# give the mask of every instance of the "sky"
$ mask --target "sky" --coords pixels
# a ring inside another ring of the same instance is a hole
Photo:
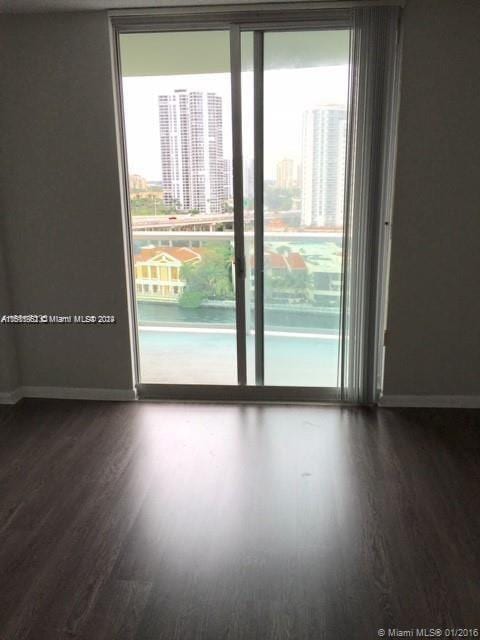
[[[284,158],[292,158],[296,163],[300,162],[302,117],[304,111],[323,104],[346,105],[348,92],[348,65],[270,70],[264,72],[264,123],[265,135],[264,150],[266,179],[274,179],[277,162]],[[223,104],[224,158],[231,158],[231,115],[230,74],[224,73],[211,74],[128,77],[123,79],[123,89],[127,152],[130,174],[138,174],[149,180],[161,180],[161,171],[157,95],[171,93],[176,89],[209,91],[221,96]],[[243,153],[246,160],[253,157],[253,74],[245,71],[242,75],[243,146]]]

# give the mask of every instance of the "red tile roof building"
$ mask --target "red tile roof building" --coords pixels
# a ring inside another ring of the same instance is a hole
[[[145,247],[134,257],[137,299],[176,302],[181,295],[186,284],[181,277],[181,268],[187,264],[195,264],[201,261],[201,252],[187,247]]]

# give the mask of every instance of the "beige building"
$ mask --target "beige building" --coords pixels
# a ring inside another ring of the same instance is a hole
[[[154,300],[172,302],[176,302],[181,295],[186,284],[181,277],[181,268],[187,264],[195,264],[201,261],[201,256],[199,252],[186,247],[145,247],[135,258],[135,270],[136,292],[137,300]]]
[[[294,160],[289,158],[285,158],[277,163],[276,170],[276,186],[283,189],[289,189],[295,186],[294,169]]]
[[[148,184],[146,179],[141,176],[137,174],[130,174],[129,177],[129,189],[137,191],[137,190],[146,191],[148,190]]]

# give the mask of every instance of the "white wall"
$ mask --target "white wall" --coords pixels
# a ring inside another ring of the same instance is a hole
[[[12,393],[17,389],[20,379],[19,375],[16,349],[15,332],[13,325],[4,324],[0,324],[0,401],[10,399]],[[0,317],[11,312],[11,301],[8,283],[7,264],[4,255],[3,244],[0,237]]]
[[[0,29],[0,121],[1,125],[0,174],[0,205],[3,212],[4,245],[11,280],[12,308],[15,313],[82,314],[114,314],[118,323],[107,326],[37,326],[16,328],[18,352],[24,386],[124,389],[133,388],[129,339],[119,180],[117,159],[107,17],[105,13],[72,14],[3,17]]]
[[[12,307],[16,312],[83,313],[114,313],[119,321],[112,327],[42,327],[18,329],[18,354],[22,385],[88,387],[128,389],[132,384],[123,252],[107,24],[105,13],[89,13],[7,17],[0,28],[1,137],[0,162],[0,207],[3,212],[4,245],[12,287]],[[478,63],[480,56],[480,4],[475,0],[409,0],[406,10],[398,163],[394,215],[388,327],[390,331],[385,364],[385,394],[459,395],[480,394],[480,287],[480,97]],[[0,373],[0,385],[8,389],[17,374],[7,375]]]
[[[409,0],[404,16],[404,44],[398,156],[392,242],[392,254],[388,324],[389,332],[385,366],[385,395],[480,395],[480,11],[478,0]]]

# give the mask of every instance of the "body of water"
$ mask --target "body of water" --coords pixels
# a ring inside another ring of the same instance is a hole
[[[139,324],[147,326],[188,326],[235,327],[235,306],[226,307],[216,306],[204,306],[194,309],[186,309],[177,304],[173,304],[157,302],[142,302],[137,307]],[[266,330],[289,331],[300,331],[324,333],[337,333],[339,326],[339,314],[313,309],[309,310],[291,309],[283,307],[279,308],[271,308],[267,306],[265,310],[265,326]],[[254,327],[253,310],[251,323]]]

